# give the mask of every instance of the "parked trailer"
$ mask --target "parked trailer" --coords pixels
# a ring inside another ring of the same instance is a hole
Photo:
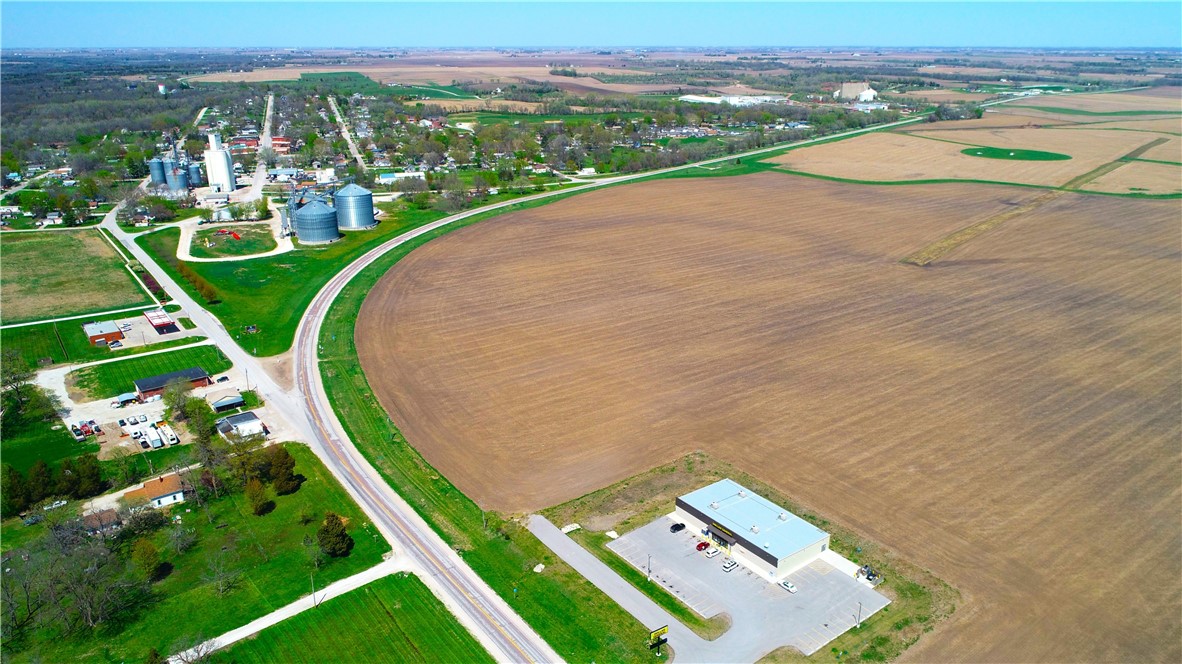
[[[153,449],[161,449],[164,445],[160,433],[156,428],[149,428],[147,431],[147,436],[150,444]]]
[[[169,445],[175,445],[180,443],[179,438],[169,425],[166,424],[162,426],[163,437]]]

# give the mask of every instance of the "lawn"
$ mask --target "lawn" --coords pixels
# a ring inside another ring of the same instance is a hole
[[[0,345],[7,349],[16,348],[29,366],[34,367],[44,366],[69,362],[78,363],[128,356],[190,344],[203,340],[203,337],[189,337],[167,340],[143,346],[127,347],[116,349],[91,345],[82,330],[83,323],[130,318],[138,315],[136,311],[100,315],[74,320],[0,329]],[[187,319],[181,318],[182,327]]]
[[[1072,156],[1064,154],[1034,150],[1012,149],[992,147],[973,147],[961,150],[962,154],[994,159],[1036,161],[1051,161],[1070,160]]]
[[[211,376],[229,369],[233,365],[216,346],[201,346],[192,348],[186,348],[164,353],[93,366],[71,372],[67,377],[67,383],[72,379],[76,388],[82,391],[90,400],[112,397],[122,393],[134,391],[134,380],[168,373],[196,366],[202,368]]]
[[[359,367],[353,337],[355,316],[370,287],[400,258],[432,238],[492,216],[500,211],[470,218],[428,234],[391,251],[361,273],[346,287],[329,312],[321,332],[321,369],[327,393],[337,415],[366,458],[445,540],[459,550],[468,564],[568,661],[647,661],[651,656],[644,645],[648,630],[556,556],[516,521],[506,520],[496,513],[483,513],[479,507],[434,470],[400,434],[375,399]],[[544,573],[532,573],[531,568],[540,562],[546,565]],[[530,207],[566,197],[560,195],[551,200],[522,204]]]
[[[77,230],[30,233],[7,233],[0,235],[0,244],[4,258],[4,269],[0,277],[0,296],[4,303],[3,319],[6,324],[110,310],[153,303],[124,267],[124,261],[96,230]]]
[[[211,661],[241,664],[282,662],[314,664],[330,661],[366,662],[493,662],[492,658],[415,575],[399,574],[381,578],[363,587],[326,601],[315,609],[301,613],[215,654]]]
[[[463,122],[476,122],[487,125],[491,124],[524,122],[525,123],[540,123],[558,121],[570,124],[580,124],[591,123],[602,124],[609,115],[621,119],[635,119],[644,117],[645,113],[637,112],[624,112],[552,115],[520,113],[509,113],[482,111],[473,111],[449,114],[448,118],[450,123]]]
[[[238,234],[239,240],[228,234],[218,235],[219,229],[213,228],[197,231],[190,246],[190,253],[196,258],[217,258],[231,256],[247,256],[266,252],[275,249],[277,245],[269,225],[261,224],[257,226],[230,226],[225,229]]]
[[[152,647],[162,653],[175,652],[238,627],[309,594],[312,574],[318,588],[377,565],[390,547],[309,449],[292,443],[285,445],[296,460],[295,472],[307,478],[295,494],[273,497],[275,509],[264,516],[254,516],[241,492],[210,502],[208,516],[195,507],[174,508],[173,513],[182,517],[184,527],[195,529],[197,540],[193,548],[177,556],[167,545],[167,532],[159,531],[152,538],[172,571],[154,585],[152,602],[123,623],[112,624],[85,637],[59,639],[42,631],[5,661],[86,661],[109,662],[142,661]],[[314,535],[326,510],[342,515],[356,544],[348,557],[332,559],[313,573],[303,546],[304,537]],[[219,598],[205,578],[210,557],[220,554],[227,556],[230,567],[242,574],[232,589]]]
[[[83,442],[77,442],[60,420],[44,421],[38,417],[27,417],[10,407],[10,403],[6,398],[3,411],[0,415],[0,459],[23,473],[38,460],[43,460],[52,466],[64,459],[99,451],[99,445],[90,438]]]

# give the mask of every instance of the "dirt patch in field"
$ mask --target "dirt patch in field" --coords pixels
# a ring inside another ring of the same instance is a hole
[[[486,507],[514,512],[560,503],[700,448],[755,475],[802,503],[897,552],[960,589],[966,601],[949,622],[908,656],[917,661],[1176,661],[1182,657],[1180,562],[1182,487],[1182,299],[1178,283],[1182,238],[1175,201],[1132,200],[1070,193],[967,244],[928,269],[899,265],[898,258],[959,228],[1039,194],[1025,189],[983,185],[856,186],[767,173],[736,179],[671,180],[605,190],[474,225],[427,244],[396,265],[371,292],[358,319],[357,346],[369,382],[411,444],[458,487]]]
[[[1148,90],[1123,93],[1113,93],[1074,95],[1043,95],[1013,102],[1014,107],[1044,107],[1063,108],[1087,111],[1093,113],[1116,113],[1128,111],[1143,111],[1182,112],[1182,89],[1163,87]]]

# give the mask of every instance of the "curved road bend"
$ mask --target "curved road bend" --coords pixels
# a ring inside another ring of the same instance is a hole
[[[197,303],[115,221],[118,206],[100,224],[122,243],[135,258],[150,269],[196,323],[236,365],[253,374],[259,394],[301,434],[387,539],[399,546],[424,570],[424,579],[497,660],[515,662],[556,662],[562,660],[394,491],[358,451],[341,426],[328,401],[318,368],[318,336],[325,315],[345,285],[357,274],[387,252],[419,236],[468,217],[517,204],[610,185],[779,150],[786,146],[779,145],[656,171],[598,180],[576,189],[552,191],[471,210],[436,221],[387,241],[349,264],[319,292],[304,315],[295,338],[296,389],[285,391],[270,377],[257,359],[245,352],[221,322]],[[797,143],[801,145],[921,121],[917,118]]]

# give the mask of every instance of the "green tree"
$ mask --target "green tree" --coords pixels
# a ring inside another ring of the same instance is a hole
[[[29,503],[36,503],[52,495],[55,488],[51,471],[44,460],[38,460],[28,471],[26,484]]]
[[[192,390],[192,382],[183,378],[177,378],[167,384],[162,395],[162,399],[172,419],[183,421],[187,420],[186,407],[190,399],[190,394]]]
[[[147,656],[144,661],[144,664],[167,664],[168,660],[159,653],[157,649],[153,647],[149,651]]]
[[[340,517],[334,513],[328,512],[323,523],[317,532],[317,541],[321,550],[330,557],[340,557],[347,556],[354,544],[353,539],[348,534]]]
[[[277,445],[271,448],[270,457],[270,475],[276,493],[280,495],[287,495],[293,493],[299,489],[299,482],[294,474],[295,461],[291,454],[281,445]]]
[[[14,515],[24,510],[28,503],[26,480],[23,475],[10,464],[4,464],[0,473],[0,514],[6,517]]]
[[[102,478],[101,469],[97,457],[93,453],[79,457],[76,468],[79,477],[77,491],[74,498],[83,498],[97,495],[105,491],[106,485]]]
[[[67,458],[62,461],[58,469],[57,480],[55,486],[55,494],[63,496],[75,496],[78,492],[79,478],[73,459]]]
[[[132,548],[131,557],[132,561],[136,568],[145,580],[150,580],[156,575],[161,563],[159,550],[150,539],[144,538],[136,540]]]
[[[252,478],[245,484],[245,495],[252,508],[252,512],[257,516],[263,514],[268,501],[266,489],[262,483],[258,478]]]
[[[24,389],[32,379],[35,372],[27,363],[19,349],[9,347],[4,349],[0,356],[0,388],[14,399],[16,412],[20,412],[28,398]]]

